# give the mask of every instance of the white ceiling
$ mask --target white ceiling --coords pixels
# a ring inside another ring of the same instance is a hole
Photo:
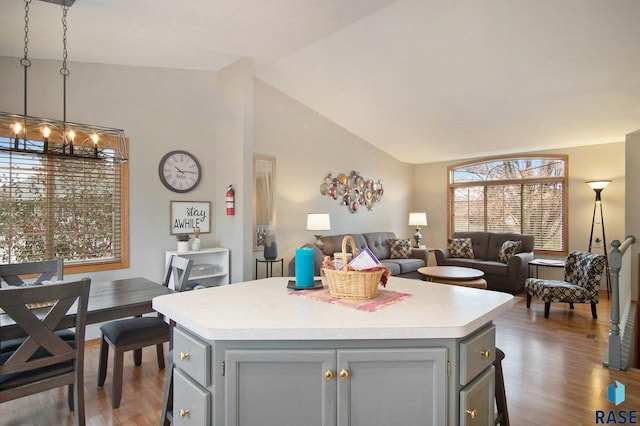
[[[640,128],[640,0],[628,0],[270,0],[77,0],[68,12],[69,61],[205,70],[218,70],[243,57],[256,58],[256,76],[403,162],[423,163],[531,150],[623,141],[625,135]],[[29,58],[57,59],[61,58],[61,7],[35,0],[30,4]],[[23,56],[24,1],[0,0],[0,56]]]

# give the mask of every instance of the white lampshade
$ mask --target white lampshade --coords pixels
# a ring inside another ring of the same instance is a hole
[[[411,212],[409,215],[409,225],[412,226],[426,226],[427,224],[427,219],[426,212]]]
[[[306,230],[311,231],[325,231],[331,229],[330,222],[330,215],[325,213],[320,214],[307,214],[307,221]]]
[[[592,189],[597,190],[603,190],[610,182],[611,184],[611,180],[599,180],[597,181],[588,181],[586,182]]]

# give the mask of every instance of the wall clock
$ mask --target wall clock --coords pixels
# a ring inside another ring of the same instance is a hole
[[[192,190],[197,187],[201,179],[201,167],[199,162],[195,156],[188,152],[180,150],[177,150],[166,153],[162,158],[159,165],[159,176],[162,183],[170,190],[179,193],[184,193]]]

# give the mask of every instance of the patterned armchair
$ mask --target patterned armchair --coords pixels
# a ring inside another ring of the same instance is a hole
[[[599,286],[606,266],[605,257],[601,255],[577,251],[571,251],[567,257],[565,265],[565,281],[528,278],[525,282],[525,290],[527,294],[527,308],[530,308],[531,299],[533,295],[545,302],[544,318],[548,318],[551,302],[560,302],[569,303],[572,310],[574,303],[591,303],[592,317],[597,320],[596,304],[599,300]]]

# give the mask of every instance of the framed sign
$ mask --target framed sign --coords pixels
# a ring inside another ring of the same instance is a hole
[[[194,228],[200,228],[200,233],[209,233],[211,228],[210,210],[211,202],[186,201],[170,201],[170,235],[185,233],[193,233]]]

